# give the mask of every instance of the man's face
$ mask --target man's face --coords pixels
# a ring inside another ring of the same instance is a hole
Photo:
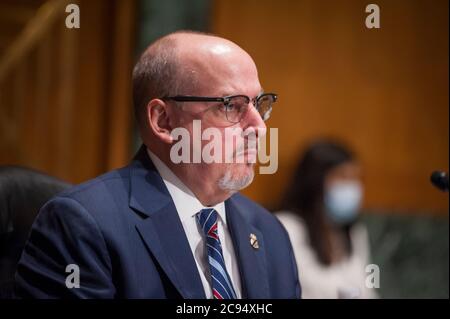
[[[227,110],[221,102],[183,102],[177,105],[173,102],[171,106],[172,116],[177,126],[186,128],[189,132],[191,137],[191,150],[201,154],[205,147],[212,142],[219,142],[221,149],[221,162],[205,163],[202,158],[201,163],[177,164],[186,166],[184,168],[190,178],[201,183],[208,183],[212,187],[232,193],[249,185],[253,179],[254,173],[254,164],[257,156],[256,141],[255,137],[264,132],[266,128],[263,120],[251,101],[248,108],[238,123],[231,123],[227,118]],[[192,59],[190,67],[196,72],[197,84],[194,92],[182,92],[187,95],[214,97],[221,97],[233,95],[245,95],[252,99],[256,98],[262,91],[255,65],[251,58],[239,48],[218,43],[209,47],[201,54]],[[196,129],[193,120],[200,120],[203,139],[198,146],[192,138]],[[203,133],[209,129],[214,129],[220,134],[219,139],[214,135],[204,136]],[[242,133],[253,131],[257,135],[246,135]]]

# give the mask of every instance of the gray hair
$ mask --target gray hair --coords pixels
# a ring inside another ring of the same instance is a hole
[[[187,70],[181,61],[179,51],[177,39],[171,35],[182,33],[189,33],[206,35],[205,33],[190,31],[178,31],[158,39],[149,46],[140,57],[133,70],[132,81],[133,79],[133,98],[135,115],[139,125],[143,125],[142,121],[144,117],[145,107],[151,99],[160,98],[169,95],[179,95],[190,89],[192,90],[196,84],[195,77],[195,72]]]
[[[143,116],[142,114],[145,110],[145,106],[151,99],[163,97],[170,94],[177,94],[180,79],[177,73],[179,72],[179,63],[176,51],[176,44],[174,40],[169,38],[164,38],[157,41],[148,48],[140,57],[133,70],[132,81],[133,79],[133,98],[135,115],[139,125],[141,125]]]

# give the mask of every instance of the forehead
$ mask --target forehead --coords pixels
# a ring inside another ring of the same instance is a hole
[[[185,52],[186,66],[189,72],[196,74],[198,94],[224,96],[222,95],[245,94],[251,96],[257,95],[261,91],[261,87],[256,66],[252,58],[244,51],[236,45],[223,42],[205,43],[200,45],[195,52]]]

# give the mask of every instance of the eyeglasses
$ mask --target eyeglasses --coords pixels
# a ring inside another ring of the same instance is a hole
[[[272,109],[272,104],[277,101],[277,95],[273,93],[262,93],[255,98],[252,99],[245,95],[236,95],[221,97],[212,97],[190,96],[176,95],[178,96],[168,96],[161,98],[164,100],[171,100],[179,102],[221,102],[220,110],[224,115],[227,121],[234,123],[238,123],[243,119],[247,112],[249,107],[249,103],[252,102],[252,103],[259,113],[264,122],[269,119]]]

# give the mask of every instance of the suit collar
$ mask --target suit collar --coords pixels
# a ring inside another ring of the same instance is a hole
[[[145,216],[149,216],[153,213],[158,211],[167,205],[169,205],[171,201],[170,195],[167,190],[153,163],[150,160],[147,154],[145,145],[142,145],[133,160],[130,166],[130,194],[129,205]]]
[[[236,196],[233,196],[225,202],[227,214],[228,226],[232,239],[239,267],[242,286],[242,294],[243,298],[254,299],[269,299],[270,295],[266,262],[264,239],[262,233],[250,224],[245,217],[245,213],[238,206],[236,202]],[[252,234],[256,235],[260,247],[256,249],[250,244],[250,236]]]
[[[202,299],[206,298],[197,267],[186,236],[175,207],[168,191],[153,164],[149,159],[144,145],[139,151],[131,165],[130,176],[130,195],[129,206],[140,213],[144,218],[137,223],[136,227],[145,244],[183,298],[190,299]]]
[[[188,222],[199,212],[206,207],[197,199],[197,198],[189,188],[169,169],[166,164],[159,159],[157,155],[146,149],[148,156],[161,177],[169,193],[182,223]],[[225,206],[223,201],[213,207],[218,213],[223,222],[225,223]]]

